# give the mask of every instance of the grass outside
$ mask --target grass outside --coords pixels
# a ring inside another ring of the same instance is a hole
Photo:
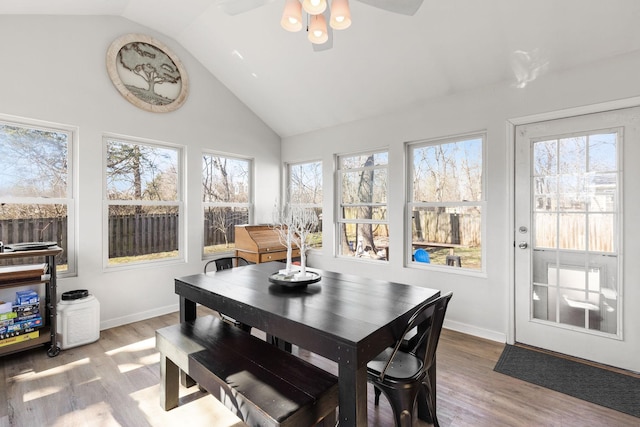
[[[170,251],[168,252],[163,252],[134,256],[118,257],[109,259],[109,265],[121,265],[131,263],[149,261],[160,260],[174,258],[178,257],[178,251]],[[206,246],[204,249],[204,254],[207,255],[225,253],[234,251],[236,245],[230,244],[221,244],[219,245]]]
[[[481,270],[482,266],[481,253],[481,247],[465,247],[461,248],[455,248],[453,255],[461,257],[461,267],[467,269]],[[430,257],[430,263],[436,265],[446,265],[446,256],[450,254],[450,248],[432,248],[428,250]]]
[[[206,246],[204,248],[204,254],[207,255],[223,253],[230,252],[234,252],[235,250],[235,245],[234,243],[231,243],[227,244],[222,244]]]
[[[109,259],[109,265],[119,265],[137,262],[150,261],[163,259],[176,258],[178,255],[178,251],[171,251],[167,252],[162,252],[142,255],[136,256],[118,257]]]

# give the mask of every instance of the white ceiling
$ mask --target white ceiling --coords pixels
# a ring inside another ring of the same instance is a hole
[[[254,0],[265,5],[231,17],[222,10],[221,3],[238,0],[0,0],[0,14],[116,15],[135,21],[173,38],[191,53],[277,133],[285,137],[399,110],[435,98],[505,81],[525,87],[520,90],[535,90],[535,78],[543,79],[548,73],[581,66],[640,49],[640,0],[425,0],[419,11],[412,17],[391,13],[354,0],[350,1],[353,25],[344,31],[334,31],[333,49],[315,53],[304,32],[288,33],[279,26],[284,0]]]

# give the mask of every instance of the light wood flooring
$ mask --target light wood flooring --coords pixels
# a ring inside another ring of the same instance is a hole
[[[0,358],[0,427],[69,426],[189,426],[240,427],[245,426],[213,398],[198,391],[197,387],[181,390],[181,406],[166,413],[159,406],[159,356],[155,349],[154,330],[179,322],[176,313],[103,331],[100,340],[95,343],[63,351],[56,358],[49,358],[42,348]],[[504,345],[451,331],[444,330],[438,351],[438,415],[441,426],[640,426],[640,419],[592,404],[497,373],[493,371]],[[389,405],[382,397],[380,407],[373,406],[373,391],[369,389],[369,426],[393,427]],[[298,354],[336,373],[336,364],[300,350]]]

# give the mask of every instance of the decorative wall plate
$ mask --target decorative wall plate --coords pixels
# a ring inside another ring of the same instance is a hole
[[[186,100],[189,88],[187,73],[179,59],[169,48],[159,41],[149,36],[141,34],[128,34],[118,38],[112,43],[107,52],[107,71],[113,83],[118,90],[129,102],[142,109],[152,112],[168,112],[173,111],[180,107]]]

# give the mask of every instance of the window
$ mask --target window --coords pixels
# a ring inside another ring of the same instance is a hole
[[[204,243],[203,252],[205,256],[222,252],[229,252],[235,248],[235,225],[250,223],[252,212],[252,198],[251,179],[252,161],[245,159],[219,156],[214,154],[204,154],[202,166],[203,201],[204,219]]]
[[[338,224],[337,251],[338,255],[384,261],[388,260],[388,242],[389,232],[387,212],[388,152],[383,151],[354,155],[338,156],[338,207],[339,211],[336,216]]]
[[[106,181],[105,194],[106,216],[105,226],[108,245],[107,258],[107,266],[175,259],[180,257],[182,223],[180,219],[183,211],[181,184],[182,168],[182,149],[169,145],[106,137]]]
[[[293,164],[288,165],[288,193],[290,205],[313,210],[316,214],[318,218],[318,228],[312,232],[310,238],[310,247],[317,249],[322,248],[322,203],[323,199],[322,182],[322,161]]]
[[[57,259],[57,269],[61,276],[69,276],[75,273],[74,216],[72,154],[74,131],[70,128],[54,125],[41,126],[34,122],[26,124],[0,120],[0,240],[5,244],[36,241],[54,241],[65,250]]]
[[[472,135],[442,140],[410,144],[408,148],[410,163],[408,182],[409,186],[408,221],[412,226],[408,228],[412,259],[416,264],[446,265],[475,270],[483,270],[482,249],[482,235],[484,211],[483,172],[483,155],[484,135]]]

